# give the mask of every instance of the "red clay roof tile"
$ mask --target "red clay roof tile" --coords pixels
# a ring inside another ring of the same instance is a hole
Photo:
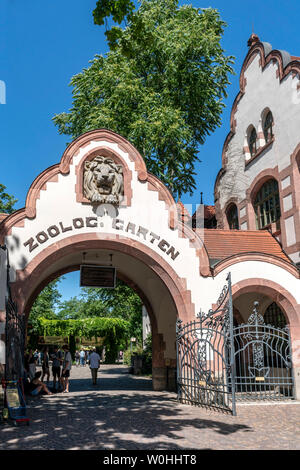
[[[222,260],[234,255],[244,253],[262,253],[272,255],[292,263],[288,256],[283,251],[280,245],[274,237],[266,230],[248,231],[234,230],[204,229],[204,243],[210,259],[218,260]],[[199,232],[199,236],[203,235],[203,232]]]

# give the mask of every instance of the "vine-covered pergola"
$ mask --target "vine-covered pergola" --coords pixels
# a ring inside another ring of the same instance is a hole
[[[70,345],[74,344],[75,337],[91,339],[96,337],[100,337],[104,339],[103,344],[105,346],[106,354],[106,360],[110,362],[115,360],[119,349],[124,346],[129,336],[129,331],[130,325],[128,321],[118,318],[97,317],[95,318],[72,319],[62,320],[51,320],[43,318],[38,318],[38,327],[35,332],[43,336],[54,336],[69,337]]]

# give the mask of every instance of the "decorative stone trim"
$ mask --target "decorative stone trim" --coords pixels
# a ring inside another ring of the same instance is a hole
[[[57,242],[47,247],[41,252],[28,264],[24,270],[18,270],[16,273],[16,282],[12,284],[12,294],[18,305],[19,311],[28,314],[33,303],[36,297],[49,280],[57,277],[57,273],[51,275],[41,282],[42,274],[49,265],[61,257],[78,251],[82,252],[99,248],[111,250],[119,252],[123,252],[145,263],[161,280],[166,286],[169,291],[178,312],[178,316],[185,322],[193,319],[195,315],[195,307],[191,300],[191,293],[187,288],[185,279],[180,278],[173,269],[163,258],[148,247],[139,242],[121,236],[108,234],[101,234],[101,238],[98,233],[85,233],[68,237]],[[71,266],[66,266],[65,271],[74,270]]]
[[[57,182],[59,174],[68,174],[70,170],[70,166],[74,158],[82,148],[86,147],[92,142],[100,142],[107,141],[118,145],[120,149],[129,155],[129,159],[134,162],[135,168],[138,174],[138,178],[140,182],[149,182],[151,190],[159,192],[159,199],[165,201],[169,211],[169,216],[170,228],[176,228],[178,218],[177,213],[176,204],[171,194],[163,183],[159,179],[147,172],[146,166],[142,157],[136,149],[126,139],[111,131],[104,129],[98,129],[86,133],[80,136],[71,143],[65,151],[62,157],[60,164],[53,165],[42,172],[34,181],[29,189],[26,200],[25,208],[19,210],[5,218],[0,224],[0,239],[2,243],[5,236],[10,235],[12,227],[17,226],[24,226],[24,221],[26,217],[32,219],[36,217],[36,202],[39,197],[41,190],[45,190],[47,182]],[[131,190],[129,187],[130,174],[128,169],[128,174],[126,178],[128,195],[131,201]],[[77,182],[76,189],[79,198],[80,185]],[[120,156],[110,149],[113,155],[121,160]],[[99,145],[99,149],[104,148]]]
[[[292,336],[293,334],[293,329],[299,329],[300,325],[300,304],[298,304],[293,296],[284,288],[280,285],[272,281],[261,278],[248,278],[232,285],[232,291],[233,301],[240,296],[252,292],[256,292],[261,293],[271,298],[281,309],[285,315],[290,326]]]
[[[255,214],[253,205],[253,201],[254,201],[257,193],[263,184],[269,179],[274,178],[279,184],[279,177],[278,166],[274,167],[276,168],[271,169],[269,168],[262,171],[255,177],[250,186],[246,191],[246,199],[248,203],[248,228],[251,230],[257,230]],[[281,214],[283,214],[282,201],[281,190],[281,186],[282,185],[278,184],[279,188],[280,204]],[[281,229],[282,232],[282,226]]]
[[[250,158],[245,160],[245,168],[256,159],[265,151],[272,145],[275,140],[275,139],[274,135],[271,140],[267,143],[258,149],[256,153]]]
[[[90,200],[85,197],[83,193],[83,181],[84,165],[86,161],[90,161],[98,155],[100,154],[104,156],[112,159],[116,164],[121,164],[123,168],[124,186],[124,197],[119,206],[124,206],[128,207],[131,206],[132,196],[132,188],[131,184],[132,178],[132,174],[123,158],[113,150],[105,146],[101,146],[101,147],[91,150],[85,154],[78,165],[77,165],[75,170],[76,174],[76,184],[75,188],[76,192],[76,201],[85,204],[92,204]]]
[[[236,113],[238,104],[245,92],[246,84],[245,72],[251,63],[255,58],[258,53],[260,56],[259,64],[263,71],[271,61],[278,64],[278,77],[281,83],[285,77],[291,73],[300,76],[300,61],[296,60],[292,60],[284,69],[282,55],[280,51],[274,50],[270,52],[266,57],[265,54],[264,45],[258,41],[253,43],[246,56],[241,69],[239,84],[240,86],[240,90],[235,99],[231,110],[230,121],[230,131],[227,136],[224,143],[222,153],[222,167],[225,168],[227,163],[226,158],[226,154],[230,140],[231,140],[235,133],[236,125],[235,113]]]

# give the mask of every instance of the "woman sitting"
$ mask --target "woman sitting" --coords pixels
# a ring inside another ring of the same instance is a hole
[[[41,375],[41,371],[37,372],[32,380],[31,379],[30,386],[30,394],[33,396],[37,396],[41,391],[48,395],[52,395],[52,392],[50,392],[45,384],[40,380],[39,379]]]

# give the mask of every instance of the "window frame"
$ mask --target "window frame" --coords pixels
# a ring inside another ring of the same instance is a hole
[[[250,131],[249,133],[248,142],[249,151],[251,156],[252,157],[256,155],[258,149],[257,148],[257,133],[255,127],[253,126]]]
[[[280,219],[281,215],[280,203],[279,186],[277,180],[274,178],[270,178],[262,184],[255,197],[253,202],[253,206],[256,218],[256,225],[257,229],[261,230],[266,228]]]
[[[266,114],[263,123],[263,131],[265,142],[266,144],[270,142],[273,138],[273,116],[271,111],[269,110]]]
[[[265,324],[268,325],[268,324],[273,326],[276,328],[282,329],[288,325],[287,320],[283,312],[274,300],[268,307],[267,307],[263,316]]]
[[[237,204],[231,203],[226,210],[226,217],[228,225],[230,230],[240,230],[238,213],[238,209],[236,205]],[[235,212],[234,216],[231,215],[233,215],[233,211]]]

